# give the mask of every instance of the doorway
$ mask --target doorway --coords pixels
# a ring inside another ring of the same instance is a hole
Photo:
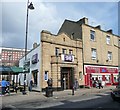
[[[63,90],[70,89],[72,88],[74,80],[74,70],[73,72],[74,68],[70,67],[61,67],[61,86]]]

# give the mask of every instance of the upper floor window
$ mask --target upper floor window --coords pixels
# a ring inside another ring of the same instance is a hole
[[[55,55],[58,56],[59,54],[59,48],[56,47],[55,50]]]
[[[106,38],[106,43],[109,44],[110,44],[110,36],[107,35]]]
[[[70,49],[69,52],[69,54],[73,55],[71,54],[73,54],[73,50]]]
[[[108,60],[111,61],[112,59],[112,52],[108,51]]]
[[[66,54],[67,49],[66,51],[66,49],[62,49],[62,53],[65,54]]]
[[[93,41],[95,41],[95,31],[91,30],[90,31],[90,39]]]
[[[92,48],[91,51],[92,55],[92,59],[96,59],[97,55],[97,53],[96,49]]]

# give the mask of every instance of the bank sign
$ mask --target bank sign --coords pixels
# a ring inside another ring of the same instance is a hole
[[[33,55],[32,58],[32,64],[34,64],[38,62],[38,53],[37,53]]]
[[[61,57],[62,60],[68,62],[73,62],[74,60],[74,56],[72,55],[62,54]]]

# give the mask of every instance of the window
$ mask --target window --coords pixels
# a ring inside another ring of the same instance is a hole
[[[55,55],[58,56],[59,54],[59,48],[56,47],[55,50]]]
[[[73,54],[73,50],[69,50],[69,54],[73,55],[71,54]]]
[[[48,71],[45,71],[44,76],[44,80],[47,81],[48,81]]]
[[[62,53],[65,54],[66,54],[66,49],[62,49]]]
[[[79,79],[82,80],[83,79],[83,75],[81,71],[79,73]]]
[[[90,31],[90,39],[93,41],[95,41],[95,31],[91,30]]]
[[[109,44],[110,44],[110,36],[107,36],[106,39],[106,43]]]
[[[112,59],[112,52],[108,51],[108,60],[111,61]]]
[[[91,50],[92,54],[92,59],[96,59],[96,54],[97,56],[96,49],[92,48]]]

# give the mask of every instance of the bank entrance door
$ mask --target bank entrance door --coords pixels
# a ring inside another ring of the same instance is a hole
[[[62,67],[61,70],[61,86],[63,90],[67,89],[71,89],[73,84],[74,74],[73,68],[66,67]]]

